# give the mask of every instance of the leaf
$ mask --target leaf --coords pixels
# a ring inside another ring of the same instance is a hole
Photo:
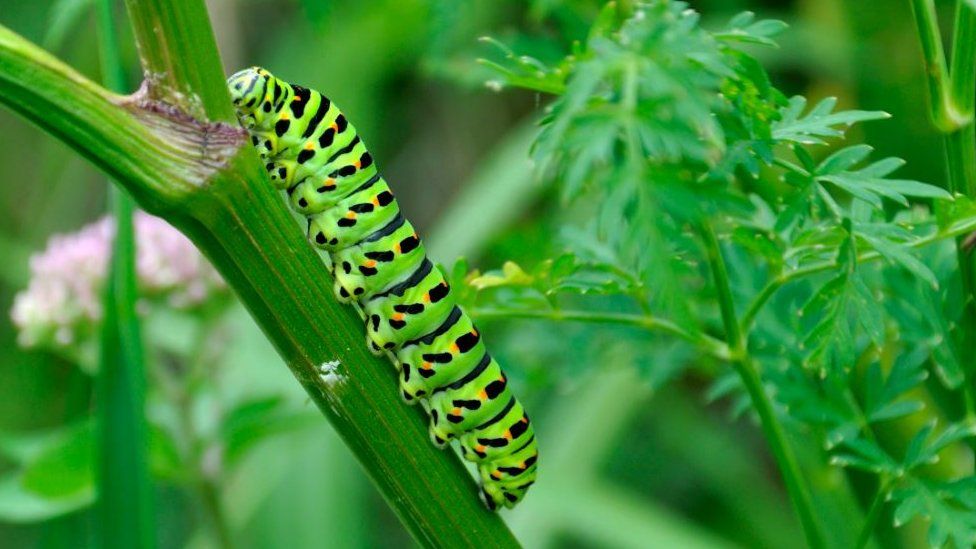
[[[801,309],[802,316],[816,319],[816,323],[806,334],[803,341],[803,348],[810,350],[806,360],[813,365],[849,367],[855,352],[854,348],[856,331],[860,328],[871,341],[879,342],[883,339],[884,327],[882,312],[870,288],[864,281],[860,273],[842,272],[821,287]]]
[[[913,275],[926,283],[933,289],[938,289],[939,285],[937,278],[930,268],[913,255],[912,250],[905,245],[871,235],[861,231],[858,236],[892,263],[906,269]]]
[[[93,460],[94,434],[91,423],[86,422],[72,427],[66,431],[65,436],[38,456],[24,469],[22,480],[24,488],[41,497],[55,499],[79,497],[83,499],[90,498],[93,492]]]
[[[285,399],[279,395],[248,400],[237,405],[228,413],[221,427],[221,436],[225,444],[224,458],[229,465],[239,463],[249,450],[269,437],[318,424],[319,417],[315,414],[307,411],[289,409]]]
[[[899,354],[886,377],[879,362],[869,365],[865,378],[864,413],[870,423],[889,420],[909,415],[925,408],[918,400],[902,398],[904,394],[922,384],[928,376],[924,366],[928,356],[927,349],[922,348]]]
[[[866,439],[852,438],[844,442],[844,447],[854,453],[838,453],[831,458],[831,462],[837,465],[856,468],[878,474],[885,473],[895,473],[898,468],[897,462],[893,459],[881,448],[874,442]]]
[[[819,175],[838,173],[846,171],[850,168],[866,159],[874,149],[868,145],[861,144],[840,149],[823,160],[813,171]]]
[[[903,467],[907,470],[911,470],[920,466],[936,462],[941,451],[951,445],[969,438],[976,437],[976,425],[964,423],[955,423],[949,426],[934,437],[930,435],[934,429],[934,423],[930,423],[921,429],[911,441],[903,459]]]
[[[533,278],[526,273],[520,266],[511,261],[507,261],[503,265],[501,272],[494,271],[483,274],[474,278],[469,281],[469,285],[479,290],[493,287],[506,286],[524,286],[529,285],[533,282]]]
[[[778,46],[771,38],[783,32],[788,26],[785,22],[771,19],[754,22],[754,13],[746,11],[738,14],[731,19],[726,30],[712,34],[716,39],[728,42],[738,42],[756,44],[773,47]]]
[[[23,484],[19,475],[15,473],[0,477],[0,519],[14,523],[31,523],[43,521],[62,516],[82,509],[92,504],[94,500],[94,491],[79,492],[67,497],[54,499],[45,497],[26,488]]]
[[[780,141],[789,141],[805,145],[818,144],[826,144],[823,138],[842,137],[847,127],[859,122],[890,118],[889,114],[878,111],[865,111],[857,110],[833,112],[836,102],[836,98],[829,97],[822,100],[805,114],[806,100],[803,96],[795,96],[789,100],[789,104],[781,110],[781,119],[773,124],[773,138]]]
[[[893,492],[892,498],[897,504],[893,517],[894,526],[899,527],[916,519],[926,520],[929,524],[928,542],[931,547],[942,547],[951,539],[956,547],[970,547],[976,544],[976,502],[972,501],[971,494],[975,487],[971,478],[944,483],[929,480],[911,479],[907,486]]]

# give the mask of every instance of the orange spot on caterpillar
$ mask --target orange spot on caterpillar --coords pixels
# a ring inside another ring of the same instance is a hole
[[[401,247],[399,243],[399,242],[394,245],[394,250],[397,254],[401,253]]]
[[[346,215],[346,218],[351,219],[355,219],[356,217],[356,213],[352,211],[348,211]]]
[[[503,436],[506,440],[511,441],[512,439],[512,435],[510,430],[506,430],[506,431]]]
[[[429,362],[423,362],[421,366],[422,369],[428,370],[432,368],[432,364]]]
[[[307,142],[304,147],[305,150],[313,150],[315,149],[315,145],[314,143],[310,141],[311,142]]]
[[[452,411],[452,415],[456,416],[460,416],[461,415],[461,411],[460,408],[454,408]]]
[[[422,299],[425,303],[429,303],[430,301],[430,297],[429,293],[428,293],[424,295]]]
[[[353,162],[354,167],[358,170],[359,169],[361,168],[361,162],[357,160],[358,161]]]
[[[404,314],[402,313],[394,313],[391,317],[392,319],[396,321],[400,321],[404,318]]]
[[[450,347],[451,352],[454,353],[458,353],[459,351],[459,349],[457,345],[452,343]]]
[[[470,333],[473,336],[477,336],[478,334],[477,330],[473,329]]]
[[[371,201],[371,202],[374,206],[378,206],[379,204],[379,199],[376,197],[374,197]]]
[[[495,471],[491,473],[491,477],[497,480],[500,480],[502,476],[501,473],[496,470],[497,471]]]
[[[376,261],[374,260],[369,260],[364,263],[364,265],[365,267],[370,268],[375,267],[376,263]]]
[[[338,124],[335,122],[333,122],[330,127],[333,131],[337,131],[338,129]]]
[[[289,120],[289,117],[287,113],[283,111],[280,117],[279,116],[279,120],[285,121]]]
[[[479,392],[478,397],[481,401],[487,400],[487,394],[485,390],[483,390]]]
[[[483,454],[486,448],[484,445],[477,445],[475,448],[476,451]]]
[[[301,96],[297,95],[295,95],[292,100],[294,102],[301,102],[302,100]]]

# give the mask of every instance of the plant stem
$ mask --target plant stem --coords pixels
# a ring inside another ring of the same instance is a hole
[[[209,19],[206,6],[202,0],[125,0],[143,65],[149,98],[175,106],[196,119],[237,124],[227,89],[214,35]]]
[[[136,255],[133,215],[134,204],[123,189],[116,189],[110,195],[115,224],[115,233],[104,300],[104,321],[102,326],[101,359],[97,382],[98,438],[97,517],[98,539],[102,547],[124,547],[147,548],[156,546],[153,506],[153,487],[149,470],[147,452],[147,429],[145,415],[145,364],[140,325],[135,308],[137,298]],[[124,71],[118,54],[117,31],[112,0],[101,0],[97,3],[99,48],[104,82],[109,89],[121,90],[125,83]]]
[[[508,308],[474,308],[468,312],[476,319],[520,318],[529,319],[539,319],[553,321],[569,321],[602,324],[626,325],[650,331],[658,331],[674,335],[700,346],[711,356],[720,360],[728,360],[730,356],[728,344],[705,334],[694,334],[669,321],[647,315],[635,314],[554,309],[540,310],[527,310]]]
[[[938,129],[946,133],[954,131],[968,124],[972,119],[972,112],[960,109],[958,104],[954,99],[950,86],[949,73],[945,59],[934,0],[911,0],[911,5],[923,54],[930,100],[929,104],[931,120]]]
[[[739,375],[750,396],[754,408],[759,416],[762,428],[787,489],[788,494],[800,520],[809,548],[819,549],[825,546],[824,536],[814,510],[812,497],[782,425],[777,417],[771,400],[765,389],[759,372],[749,353],[736,313],[728,273],[718,240],[711,225],[706,219],[701,222],[701,232],[706,253],[718,296],[719,304],[727,341],[730,347],[732,364]]]
[[[976,6],[969,0],[957,0],[952,47],[951,71],[947,71],[945,57],[941,44],[935,8],[933,0],[913,0],[912,7],[931,82],[937,76],[937,90],[930,83],[929,106],[932,113],[949,110],[960,115],[960,123],[948,125],[933,117],[936,127],[944,134],[949,191],[955,193],[960,193],[972,199],[976,198],[976,126],[973,122],[973,114],[976,103]],[[959,328],[964,342],[970,342],[976,333],[976,259],[963,244],[960,237],[957,241],[957,257],[965,298],[964,316]],[[964,358],[965,379],[961,388],[968,422],[976,422],[976,358]],[[976,441],[970,440],[970,446],[976,452]],[[930,43],[934,41],[939,41],[937,50]],[[932,72],[933,63],[942,68]]]
[[[228,522],[221,503],[219,490],[215,484],[209,478],[202,478],[199,482],[198,490],[201,496],[203,506],[213,533],[217,546],[223,549],[230,549],[234,547],[231,534],[228,526]]]
[[[957,0],[951,64],[952,94],[953,100],[960,110],[972,115],[976,101],[976,9],[970,1]],[[971,198],[976,198],[976,126],[971,119],[969,123],[946,136],[946,151],[950,188]],[[967,296],[966,319],[963,323],[964,341],[969,342],[976,331],[976,259],[959,238],[957,242],[958,259],[965,292]],[[965,378],[962,389],[967,419],[970,423],[976,423],[976,358],[964,359]],[[976,453],[976,440],[970,439],[970,446]]]
[[[880,478],[877,493],[873,499],[858,537],[855,549],[863,549],[871,539],[882,512],[890,487],[890,482],[886,477]]]

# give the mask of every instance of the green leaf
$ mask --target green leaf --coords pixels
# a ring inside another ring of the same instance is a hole
[[[93,493],[93,443],[94,435],[91,423],[86,422],[68,429],[60,441],[38,456],[24,469],[22,480],[23,486],[36,495],[50,499],[75,498],[82,496],[90,498]]]
[[[913,479],[904,488],[894,491],[891,498],[897,503],[893,518],[894,526],[899,527],[915,519],[925,519],[929,524],[928,542],[931,547],[942,547],[951,539],[956,547],[970,547],[976,543],[976,507],[970,494],[974,488],[973,477],[956,481],[944,483],[929,480]]]
[[[719,40],[729,42],[736,42],[756,44],[773,47],[778,46],[771,38],[781,33],[789,27],[784,21],[768,19],[755,22],[753,12],[742,12],[732,18],[727,26],[727,30],[713,33],[714,37]]]
[[[921,198],[952,199],[951,195],[942,188],[911,180],[889,179],[885,177],[902,165],[903,161],[896,158],[887,158],[854,171],[853,166],[866,158],[872,149],[865,145],[855,145],[841,150],[831,155],[820,164],[815,171],[815,179],[822,183],[830,183],[838,187],[878,209],[882,209],[883,205],[882,199],[886,198],[908,207],[908,197]]]
[[[294,410],[289,408],[284,398],[277,396],[271,396],[246,401],[239,404],[229,412],[221,427],[221,435],[225,445],[224,457],[229,465],[237,464],[250,449],[271,436],[296,430],[318,423],[318,416],[310,411]]]
[[[63,498],[49,498],[39,494],[25,487],[19,474],[14,473],[0,477],[0,519],[14,523],[31,523],[45,521],[77,511],[91,505],[94,500],[94,490],[78,492]]]
[[[868,145],[861,144],[840,149],[823,160],[815,169],[815,173],[819,175],[823,175],[843,172],[866,159],[874,149]]]
[[[878,474],[885,473],[895,473],[898,468],[897,462],[893,459],[881,448],[875,442],[861,438],[852,438],[844,442],[844,447],[854,453],[839,453],[831,457],[831,463],[842,466],[855,468]]]
[[[889,261],[904,268],[912,274],[929,285],[933,289],[938,289],[939,283],[935,275],[930,268],[914,256],[911,249],[901,244],[861,232],[857,236],[866,242]]]
[[[833,112],[836,102],[836,98],[829,97],[822,100],[804,115],[807,103],[803,96],[795,96],[789,100],[789,104],[781,110],[781,119],[773,124],[773,138],[779,141],[788,141],[806,145],[826,143],[824,138],[842,137],[848,127],[859,122],[890,118],[889,114],[878,111],[865,111],[857,110]]]

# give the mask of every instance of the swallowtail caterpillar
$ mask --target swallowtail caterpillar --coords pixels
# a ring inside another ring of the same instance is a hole
[[[406,403],[421,403],[430,417],[429,437],[440,449],[456,438],[465,458],[476,463],[481,479],[481,498],[490,509],[515,506],[534,482],[537,470],[537,445],[530,419],[510,390],[499,364],[488,354],[480,334],[466,313],[459,307],[442,272],[432,264],[411,223],[404,218],[391,191],[355,129],[333,103],[319,92],[280,80],[262,68],[253,67],[237,73],[227,81],[237,114],[276,187],[286,192],[289,205],[308,220],[307,238],[330,255],[337,298],[358,306],[366,322],[367,342],[375,353],[387,352],[400,371],[400,390]]]

